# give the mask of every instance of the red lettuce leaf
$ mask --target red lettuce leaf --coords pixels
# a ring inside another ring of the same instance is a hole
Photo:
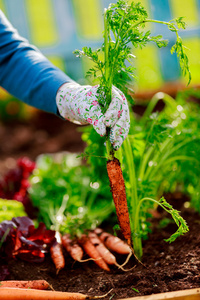
[[[45,257],[45,253],[49,252],[49,248],[55,241],[55,231],[51,230],[47,230],[44,223],[39,224],[38,228],[35,228],[33,222],[30,218],[26,217],[18,217],[11,220],[0,223],[0,240],[2,244],[0,251],[1,256],[9,258],[12,257],[17,257],[23,260],[34,262],[39,262],[43,261]]]

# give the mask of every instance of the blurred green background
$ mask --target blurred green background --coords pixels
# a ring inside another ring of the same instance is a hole
[[[0,0],[0,7],[6,15],[10,21],[23,37],[27,38],[29,42],[37,46],[50,61],[65,72],[73,79],[82,84],[86,83],[84,75],[89,67],[89,61],[86,59],[77,59],[72,53],[75,49],[79,49],[86,45],[96,49],[102,42],[103,21],[102,17],[104,8],[108,6],[110,2],[117,2],[108,0]],[[133,52],[136,56],[135,63],[137,80],[132,83],[136,92],[143,92],[151,90],[157,90],[166,85],[171,85],[178,84],[185,85],[187,80],[182,77],[176,56],[170,54],[170,49],[174,42],[175,37],[164,25],[154,24],[148,27],[154,35],[158,34],[162,34],[164,38],[169,39],[169,45],[165,49],[160,49],[156,46],[152,44],[143,49],[133,49]],[[187,24],[187,29],[181,32],[184,45],[188,47],[187,53],[190,61],[190,67],[192,75],[192,85],[198,85],[200,81],[200,74],[199,70],[200,58],[200,26],[199,22],[200,6],[200,0],[141,0],[140,2],[145,6],[151,18],[168,21],[176,17],[184,16]],[[0,89],[1,118],[10,118],[21,115],[28,115],[27,111],[31,113],[31,109],[10,96],[4,90]]]

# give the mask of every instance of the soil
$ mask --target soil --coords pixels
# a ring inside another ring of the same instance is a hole
[[[23,280],[44,279],[48,281],[54,289],[60,291],[79,292],[91,295],[102,295],[111,290],[109,295],[104,299],[119,299],[138,296],[186,289],[199,288],[200,284],[200,277],[199,273],[200,267],[200,238],[199,234],[200,228],[200,216],[191,209],[185,209],[182,215],[188,223],[190,231],[182,237],[179,238],[171,244],[166,243],[163,239],[168,238],[170,234],[176,230],[175,225],[171,224],[162,229],[157,227],[159,219],[154,219],[153,226],[153,232],[149,235],[149,239],[143,242],[143,250],[144,252],[142,261],[144,265],[136,262],[132,257],[126,267],[127,269],[135,266],[132,270],[125,272],[121,271],[116,267],[112,267],[110,272],[102,271],[94,262],[74,263],[66,252],[64,252],[66,264],[65,268],[56,275],[55,268],[49,256],[47,256],[44,262],[39,264],[16,260],[7,261],[10,274],[7,279],[14,280]],[[126,259],[121,255],[116,258],[120,264]]]
[[[152,222],[152,233],[149,234],[149,239],[143,242],[143,253],[142,264],[138,263],[132,256],[126,267],[128,269],[134,266],[132,270],[124,272],[115,267],[111,267],[111,271],[107,272],[100,269],[94,262],[90,261],[83,263],[74,263],[67,253],[64,252],[66,264],[65,268],[57,274],[51,259],[48,255],[43,263],[37,264],[19,260],[0,261],[0,264],[8,264],[9,274],[7,279],[12,280],[23,280],[44,279],[48,281],[55,290],[61,291],[80,292],[91,295],[102,295],[111,290],[109,295],[104,299],[119,299],[138,296],[200,287],[200,234],[200,215],[190,208],[186,208],[188,199],[179,194],[174,195],[168,195],[168,201],[173,204],[175,208],[181,210],[181,214],[187,222],[190,229],[188,233],[181,237],[171,244],[166,243],[164,239],[168,238],[176,229],[175,223],[171,223],[162,229],[159,225],[162,218],[166,217],[165,213],[158,211]],[[48,152],[67,151],[77,152],[82,150],[84,146],[76,126],[52,116],[41,113],[36,115],[31,122],[15,122],[15,124],[1,124],[0,129],[1,146],[0,153],[0,166],[2,175],[8,169],[14,166],[16,158],[25,155],[34,160],[39,154]],[[121,255],[117,257],[118,263],[122,263],[127,258]]]
[[[81,132],[78,131],[79,127],[83,127],[64,120],[52,114],[45,113],[40,111],[37,111],[32,114],[32,117],[27,120],[15,120],[4,123],[0,123],[0,139],[1,143],[0,152],[0,175],[4,174],[7,170],[15,167],[16,159],[23,156],[27,156],[31,159],[35,160],[38,155],[46,153],[54,153],[63,151],[76,152],[82,152],[84,148],[84,143],[81,139]]]

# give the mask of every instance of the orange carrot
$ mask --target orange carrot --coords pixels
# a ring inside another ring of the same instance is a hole
[[[81,261],[83,256],[83,249],[74,241],[72,241],[69,234],[64,234],[66,235],[62,236],[62,244],[70,255],[75,261]]]
[[[79,293],[62,292],[58,291],[51,291],[39,290],[31,289],[11,288],[2,288],[0,291],[0,299],[3,300],[82,300],[89,299],[90,297],[86,295]]]
[[[61,244],[57,242],[55,242],[50,248],[50,254],[53,261],[55,265],[56,269],[56,271],[57,275],[59,271],[64,268],[65,264],[65,261],[64,256],[62,250]]]
[[[131,244],[131,232],[129,216],[127,203],[125,187],[124,180],[119,160],[115,158],[112,160],[107,161],[107,170],[111,188],[113,199],[116,209],[117,216],[118,220],[122,233],[130,246]]]
[[[48,289],[50,285],[49,284],[46,280],[32,280],[28,281],[18,280],[13,280],[15,281],[9,280],[11,281],[0,281],[0,289],[6,287],[19,288],[32,289],[36,289],[43,290]],[[1,300],[1,296],[0,298]]]
[[[110,234],[111,233],[104,232],[102,229],[98,228],[93,231],[98,235],[100,240],[105,244],[105,246],[109,248],[110,250],[120,254],[129,254],[131,251],[130,247],[123,241],[119,238]]]
[[[107,264],[102,258],[99,254],[94,245],[90,242],[89,238],[85,235],[84,236],[83,234],[79,240],[80,245],[82,246],[85,251],[94,261],[99,267],[107,271],[111,271],[110,270]]]
[[[98,252],[103,259],[107,264],[113,265],[117,265],[116,259],[114,255],[107,249],[98,237],[94,232],[90,232],[88,236],[91,242],[96,248]]]

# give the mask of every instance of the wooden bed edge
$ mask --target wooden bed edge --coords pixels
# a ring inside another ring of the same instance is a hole
[[[195,300],[200,299],[200,288],[195,288],[193,289],[181,290],[177,291],[167,292],[163,293],[155,294],[144,296],[138,296],[129,298],[119,299],[122,300],[166,300]]]

